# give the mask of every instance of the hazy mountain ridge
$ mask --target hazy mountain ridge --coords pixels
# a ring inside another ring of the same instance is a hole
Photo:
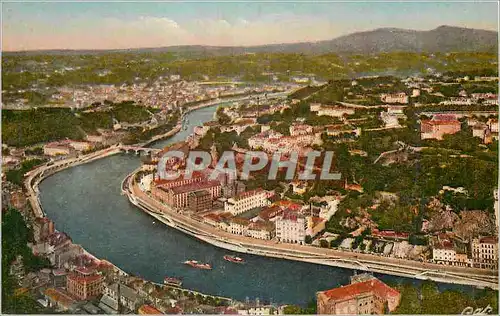
[[[448,26],[441,26],[429,31],[421,31],[393,28],[381,28],[369,31],[354,33],[323,41],[285,44],[275,44],[245,47],[241,46],[230,47],[216,46],[191,45],[150,48],[119,49],[109,50],[48,50],[17,52],[3,52],[7,54],[91,54],[119,52],[142,53],[155,52],[170,52],[182,54],[205,55],[217,55],[222,56],[236,54],[270,52],[315,54],[330,53],[355,53],[364,54],[396,51],[415,52],[443,52],[498,51],[498,33],[494,31]]]

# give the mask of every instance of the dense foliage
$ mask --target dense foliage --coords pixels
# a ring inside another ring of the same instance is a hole
[[[46,312],[29,294],[14,295],[14,290],[18,287],[13,276],[9,273],[11,263],[15,260],[17,256],[21,256],[25,272],[30,272],[37,271],[46,267],[50,267],[48,260],[35,256],[27,245],[28,242],[33,240],[32,230],[28,228],[21,214],[14,209],[3,210],[2,219],[2,313],[17,314],[22,314],[33,313],[38,314]]]
[[[2,139],[6,144],[19,147],[45,142],[68,138],[76,140],[84,139],[85,133],[94,133],[97,128],[111,128],[113,123],[112,120],[113,117],[121,122],[136,123],[146,120],[150,117],[148,111],[155,111],[155,110],[136,105],[131,102],[123,102],[121,103],[112,105],[110,110],[103,112],[91,112],[73,111],[69,109],[61,108],[42,108],[22,111],[12,110],[2,110]]]

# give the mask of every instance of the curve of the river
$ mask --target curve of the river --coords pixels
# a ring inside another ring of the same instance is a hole
[[[120,184],[124,177],[140,165],[140,160],[137,156],[121,154],[109,157],[96,161],[64,170],[44,180],[40,185],[41,203],[48,217],[54,221],[58,230],[68,233],[75,243],[81,244],[85,249],[97,257],[108,260],[129,273],[160,283],[166,275],[183,278],[185,287],[212,294],[216,294],[241,300],[258,298],[262,301],[281,303],[305,304],[314,297],[316,291],[347,284],[349,277],[355,272],[351,270],[263,257],[245,255],[248,264],[239,265],[226,262],[222,258],[226,251],[196,240],[162,224],[153,222],[152,218],[128,202],[128,199],[120,194]],[[155,143],[152,147],[161,148],[171,143],[183,140],[193,131],[194,127],[212,119],[217,106],[212,106],[191,112],[187,115],[188,127],[169,139]],[[181,263],[189,258],[211,263],[214,269],[210,271],[193,269]],[[380,279],[388,281],[420,283],[416,280],[381,275]],[[439,287],[460,289],[471,291],[472,287],[448,285],[443,284]]]

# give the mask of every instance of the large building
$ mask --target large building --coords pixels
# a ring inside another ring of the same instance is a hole
[[[374,277],[363,278],[358,281],[354,281],[349,285],[324,291],[317,292],[317,313],[320,314],[350,315],[357,314],[382,314],[391,312],[395,310],[399,304],[400,300],[400,293]]]
[[[438,119],[434,118],[430,120],[421,120],[421,139],[433,139],[442,140],[444,135],[451,134],[455,134],[461,130],[461,124],[456,118],[446,119]]]
[[[254,223],[250,223],[247,228],[246,235],[253,238],[259,239],[268,240],[272,239],[275,235],[275,224],[271,222],[262,222],[258,221]]]
[[[494,269],[498,269],[498,239],[493,236],[487,236],[489,237],[475,238],[473,239],[471,244],[472,254],[473,266],[479,268]]]
[[[355,112],[355,110],[350,108],[338,106],[322,106],[318,109],[317,114],[319,116],[328,116],[340,118],[344,117],[346,115],[353,115]]]
[[[167,189],[160,188],[160,190],[164,190],[167,194],[161,194],[160,200],[168,204],[173,207],[180,208],[184,208],[188,207],[189,199],[189,194],[199,191],[206,191],[210,193],[211,201],[221,196],[221,184],[217,181],[202,181],[180,186],[174,187]]]
[[[304,244],[306,235],[307,234],[308,224],[304,216],[302,216],[296,212],[287,210],[275,221],[276,227],[276,238],[282,242],[289,243]]]
[[[269,202],[266,195],[266,192],[261,189],[257,189],[255,190],[249,191],[238,194],[236,197],[230,198],[225,202],[224,206],[225,212],[229,212],[234,215],[237,215],[258,207],[263,207],[269,205]]]
[[[199,190],[201,191],[197,191],[189,193],[188,198],[188,207],[191,211],[198,212],[209,209],[211,209],[212,205],[212,196],[210,192],[205,190]]]
[[[103,292],[104,285],[103,284],[103,276],[97,273],[95,270],[82,267],[76,269],[71,273],[67,277],[67,281],[66,285],[68,293],[81,300],[86,300],[95,297],[99,295]]]
[[[409,100],[409,97],[403,92],[399,93],[391,94],[382,94],[381,97],[381,101],[387,103],[394,103],[407,104]]]

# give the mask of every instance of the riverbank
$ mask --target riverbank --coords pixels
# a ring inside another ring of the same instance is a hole
[[[472,268],[456,267],[391,258],[366,254],[348,252],[311,246],[280,243],[236,235],[220,230],[209,225],[198,221],[188,216],[180,214],[173,209],[155,200],[140,189],[134,181],[134,173],[127,177],[127,185],[122,187],[123,193],[127,194],[130,201],[151,216],[169,226],[191,236],[215,246],[237,252],[318,264],[379,273],[424,280],[428,279],[438,282],[485,287],[498,289],[498,276],[496,271]]]
[[[42,218],[47,216],[43,209],[39,195],[40,195],[39,184],[46,179],[55,174],[71,167],[94,162],[117,154],[124,151],[120,144],[74,158],[65,159],[45,164],[25,174],[24,185],[27,191],[27,196],[36,218]],[[182,124],[176,124],[178,125],[165,134],[156,136],[148,141],[149,144],[162,139],[166,137],[173,136],[182,130]],[[221,100],[216,100],[204,103],[191,108],[183,114],[179,121],[180,123],[187,114],[193,111],[219,104]],[[232,300],[229,298],[218,295],[219,296],[204,294],[200,291],[189,290],[185,288],[181,290],[204,297],[208,296],[224,300]],[[111,263],[114,260],[100,259],[96,260],[104,260],[112,265],[114,269],[121,271],[121,274],[126,274],[123,270],[116,265]],[[224,102],[231,102],[256,96],[245,96],[237,99],[231,98],[222,100]],[[103,257],[95,255],[82,247],[85,253],[94,258]],[[80,176],[74,179],[80,180]],[[64,225],[62,230],[66,231]],[[127,147],[134,147],[132,146],[124,146]],[[150,278],[144,278],[150,280]]]

